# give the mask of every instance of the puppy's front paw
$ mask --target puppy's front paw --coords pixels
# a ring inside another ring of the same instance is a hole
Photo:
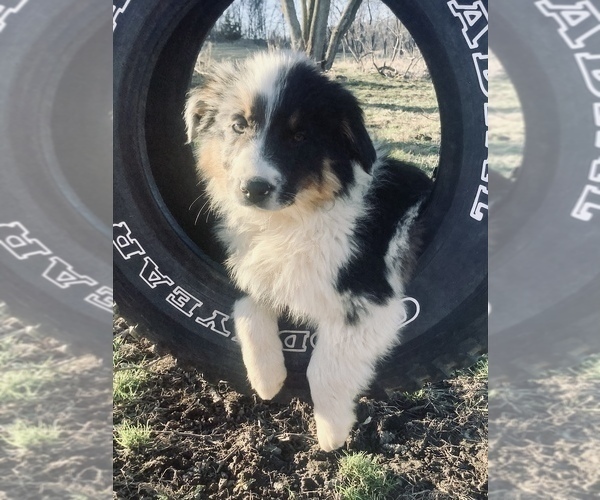
[[[247,366],[248,372],[248,377],[252,387],[257,393],[262,400],[269,400],[275,397],[280,391],[283,386],[287,376],[287,372],[284,361],[283,354],[279,351],[270,356],[265,355],[261,356],[260,362],[252,367]]]
[[[319,413],[315,412],[315,418],[317,429],[317,436],[319,444],[322,450],[329,452],[337,449],[343,446],[350,433],[355,420],[354,413],[351,411],[335,418],[329,418]]]

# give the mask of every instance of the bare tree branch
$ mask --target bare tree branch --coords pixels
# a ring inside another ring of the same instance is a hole
[[[325,70],[330,69],[333,64],[338,48],[341,39],[350,27],[356,16],[356,14],[361,4],[362,0],[350,0],[347,5],[337,26],[332,30],[327,49],[323,66]]]
[[[291,31],[292,45],[295,50],[305,50],[305,45],[297,15],[294,3],[294,0],[281,0],[284,16]]]
[[[303,34],[305,42],[309,39],[310,34],[310,30],[312,25],[315,12],[314,7],[315,0],[299,0],[305,3],[307,12],[306,25]]]

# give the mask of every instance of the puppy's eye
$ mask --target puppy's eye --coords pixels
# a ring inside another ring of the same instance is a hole
[[[294,133],[293,138],[294,141],[298,143],[302,142],[306,140],[306,133],[304,132],[299,131],[299,132]]]
[[[232,125],[232,127],[233,131],[238,134],[244,134],[248,126],[248,124],[246,120],[242,118],[237,118]]]

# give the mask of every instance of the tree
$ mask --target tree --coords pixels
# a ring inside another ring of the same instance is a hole
[[[255,40],[266,39],[266,21],[265,4],[263,0],[246,0],[246,5],[248,25],[246,32],[247,37]]]
[[[361,4],[362,0],[348,0],[337,25],[331,29],[331,33],[328,33],[328,21],[331,8],[331,0],[298,0],[302,11],[302,23],[299,21],[294,0],[281,0],[284,16],[290,29],[293,49],[305,51],[312,58],[319,63],[324,70],[330,69],[334,61],[341,40],[352,23]]]

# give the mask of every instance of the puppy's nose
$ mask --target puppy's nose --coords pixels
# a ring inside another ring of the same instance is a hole
[[[260,177],[254,177],[240,184],[240,188],[245,198],[253,204],[257,204],[264,200],[273,190],[274,186],[265,179]]]

